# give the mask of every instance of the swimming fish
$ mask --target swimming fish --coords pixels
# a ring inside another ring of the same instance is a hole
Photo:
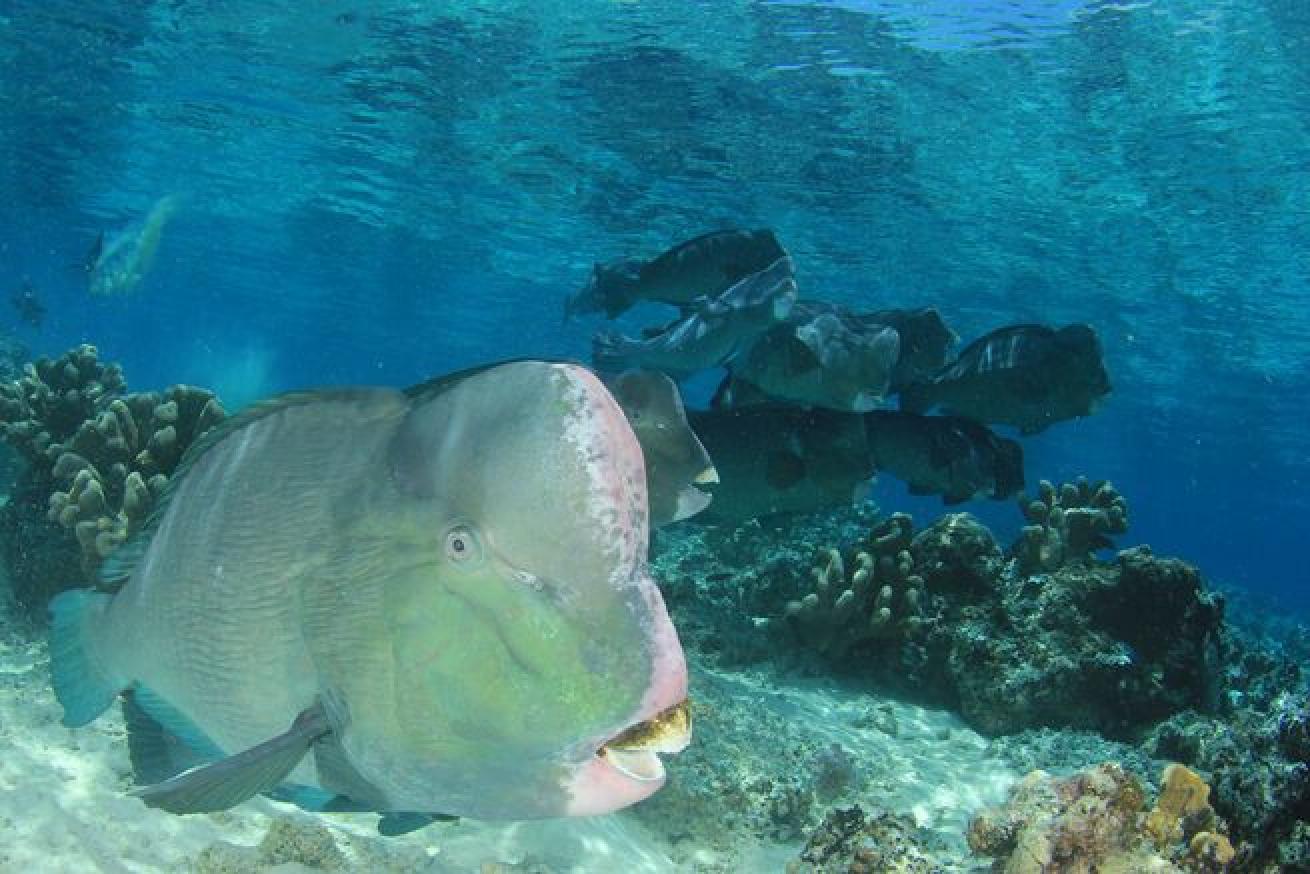
[[[647,798],[666,780],[659,753],[682,750],[690,738],[686,667],[678,638],[646,563],[648,538],[645,472],[639,445],[621,410],[593,373],[576,365],[520,360],[468,371],[402,391],[367,388],[298,393],[246,409],[198,441],[183,461],[144,532],[105,563],[100,589],[63,593],[52,604],[52,674],[67,726],[86,725],[126,692],[133,760],[154,784],[136,792],[148,804],[178,813],[224,809],[262,792],[317,810],[371,810],[393,814],[381,827],[395,832],[443,815],[497,820],[601,814]]]
[[[716,407],[737,406],[780,400],[847,410],[866,411],[876,408],[884,396],[914,382],[929,378],[945,365],[948,347],[957,339],[935,308],[889,309],[860,314],[836,303],[800,299],[793,307],[785,326],[777,326],[754,344],[722,382],[711,404]],[[888,368],[891,330],[899,341],[893,364]],[[820,359],[827,348],[835,350],[821,367]]]
[[[640,339],[632,339],[614,332],[599,332],[593,338],[593,362],[598,370],[614,372],[635,368],[659,370],[679,380],[695,372],[720,366],[749,346],[752,341],[772,325],[786,318],[795,300],[796,288],[791,259],[783,257],[764,269],[741,280],[714,298],[699,300],[688,313],[660,330]]]
[[[900,394],[901,410],[922,413],[940,405],[945,411],[984,423],[1013,425],[1023,434],[1035,434],[1060,421],[1092,414],[1101,398],[1111,390],[1098,337],[1088,325],[1076,324],[1056,330],[1042,325],[1019,325],[1002,328],[983,336],[962,350],[957,360],[926,381],[904,388]]]
[[[178,199],[170,194],[157,201],[143,220],[108,238],[101,233],[87,259],[88,289],[92,295],[104,296],[130,293],[137,288],[152,266],[164,228],[176,209]]]
[[[721,480],[715,488],[713,501],[704,514],[706,518],[734,522],[788,512],[812,512],[863,501],[867,496],[874,469],[861,416],[819,408],[807,409],[777,403],[739,408],[689,411],[689,422],[706,447]]]
[[[900,339],[899,355],[890,377],[890,391],[897,392],[906,386],[926,379],[938,372],[946,364],[950,347],[958,341],[958,337],[948,326],[934,306],[912,309],[888,309],[857,315],[855,320],[869,326],[885,326],[895,329]]]
[[[731,366],[731,373],[713,401],[720,406],[733,405],[735,395],[739,397],[751,387],[769,399],[837,410],[865,412],[876,408],[888,391],[892,372],[900,354],[900,339],[896,330],[885,326],[857,332],[847,328],[835,314],[827,312],[797,319],[794,313],[787,321],[770,329],[756,340]]]
[[[894,411],[876,411],[864,415],[867,438],[875,468],[907,482],[911,495],[939,494],[947,506],[976,498],[1006,499],[1023,490],[1024,480],[1022,448],[1016,441],[998,436],[985,427],[971,420],[952,416],[926,416]]]
[[[606,380],[606,385],[622,409],[640,445],[646,466],[651,526],[660,527],[693,516],[709,505],[712,496],[697,486],[718,483],[717,473],[704,446],[690,427],[677,385],[668,376],[655,371],[631,370]]]
[[[20,319],[35,328],[40,329],[46,312],[45,307],[30,280],[25,278],[11,296],[11,303]]]
[[[715,298],[745,278],[769,267],[787,254],[769,229],[757,230],[727,230],[708,233],[683,242],[650,260],[624,259],[606,264],[595,264],[589,284],[566,301],[566,317],[583,313],[602,312],[612,320],[642,300],[666,303],[686,308],[698,298]]]

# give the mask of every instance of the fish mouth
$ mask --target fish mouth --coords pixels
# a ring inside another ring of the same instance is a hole
[[[629,727],[601,745],[596,752],[597,757],[626,777],[639,782],[662,781],[665,777],[665,769],[659,754],[675,754],[687,748],[691,738],[692,719],[689,699],[684,698],[681,702]]]

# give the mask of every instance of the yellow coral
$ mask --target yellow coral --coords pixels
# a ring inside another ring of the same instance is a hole
[[[1163,849],[1176,843],[1184,837],[1183,821],[1187,819],[1206,829],[1213,823],[1213,811],[1208,802],[1210,788],[1198,774],[1181,764],[1171,764],[1164,769],[1160,796],[1146,820],[1145,829],[1151,835],[1157,846]]]
[[[1223,871],[1236,855],[1235,849],[1225,835],[1204,831],[1195,834],[1190,842],[1186,861],[1192,870],[1206,872]]]

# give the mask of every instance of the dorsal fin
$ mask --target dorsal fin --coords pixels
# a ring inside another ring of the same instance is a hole
[[[96,588],[104,591],[115,592],[125,584],[144,555],[180,483],[199,458],[233,434],[285,410],[327,400],[348,400],[362,396],[391,390],[382,388],[348,387],[294,391],[252,404],[214,426],[190,445],[177,465],[140,530],[114,552],[101,566],[96,576]]]

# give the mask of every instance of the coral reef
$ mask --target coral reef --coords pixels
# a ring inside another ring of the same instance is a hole
[[[1055,778],[1041,771],[1033,771],[1013,789],[1010,799],[1003,805],[984,810],[971,823],[966,837],[974,853],[995,859],[993,870],[1007,874],[1043,874],[1047,872],[1226,872],[1235,852],[1207,801],[1208,788],[1199,776],[1176,764],[1166,768],[1158,801],[1148,813],[1145,808],[1145,791],[1138,780],[1115,763],[1102,763],[1066,778]]]
[[[44,358],[25,366],[22,377],[0,385],[0,435],[27,462],[0,517],[0,531],[16,600],[31,612],[40,612],[58,590],[90,582],[103,560],[142,525],[188,446],[226,415],[211,391],[187,386],[174,386],[162,393],[124,394],[126,387],[120,367],[101,362],[95,347],[83,345],[52,361]]]
[[[205,848],[194,861],[194,870],[199,874],[242,874],[289,868],[297,870],[336,871],[347,869],[347,860],[328,829],[317,821],[304,817],[276,817],[270,824],[267,832],[257,847],[244,847],[225,842],[217,842]]]
[[[849,808],[832,810],[808,839],[798,858],[789,862],[786,868],[787,874],[934,874],[945,869],[930,849],[930,841],[908,816],[880,813],[869,816],[857,805]]]
[[[1240,840],[1236,863],[1241,871],[1310,871],[1310,759],[1303,743],[1305,725],[1310,719],[1310,697],[1300,691],[1283,693],[1265,709],[1244,708],[1227,714],[1224,719],[1189,713],[1179,714],[1157,726],[1143,746],[1154,755],[1173,758],[1212,774],[1210,803],[1231,826],[1232,834]]]
[[[779,632],[790,631],[805,645],[830,658],[840,658],[853,647],[867,641],[896,637],[913,631],[921,615],[924,596],[924,580],[915,570],[915,562],[909,550],[913,534],[913,522],[907,514],[898,513],[876,525],[870,533],[865,547],[854,555],[849,568],[836,548],[827,549],[819,565],[812,569],[813,590],[800,599],[789,602],[781,616],[765,620],[762,624],[766,630]]]
[[[1058,489],[1047,480],[1041,480],[1037,498],[1021,497],[1019,503],[1025,518],[1029,523],[1012,549],[1022,574],[1052,572],[1073,563],[1087,563],[1095,551],[1113,546],[1108,535],[1126,533],[1128,522],[1128,504],[1108,481],[1092,483],[1080,476],[1075,482],[1062,484]]]
[[[1180,561],[1154,558],[1146,548],[1124,551],[1112,566],[1067,566],[1044,578],[1009,578],[1002,581],[998,600],[981,608],[967,608],[939,626],[947,640],[946,679],[958,697],[960,712],[980,731],[997,734],[1044,726],[1096,730],[1115,738],[1130,738],[1159,720],[1187,708],[1202,710],[1215,706],[1222,665],[1221,638],[1223,599],[1205,590],[1198,572]]]
[[[63,487],[50,494],[49,517],[74,532],[82,551],[82,567],[89,577],[104,559],[143,525],[187,446],[226,415],[211,391],[178,384],[161,393],[138,393],[111,400],[100,413],[82,423],[63,447],[50,472],[53,479]]]
[[[0,435],[26,459],[32,467],[39,470],[50,467],[65,450],[65,445],[85,422],[94,418],[107,400],[117,396],[126,388],[121,369],[115,364],[101,364],[95,346],[83,345],[53,360],[43,357],[25,366],[23,375],[17,379],[0,385]]]
[[[953,513],[942,517],[915,536],[910,548],[916,569],[922,577],[927,590],[959,602],[973,603],[993,595],[1004,565],[1002,553],[991,532],[969,513]]]

